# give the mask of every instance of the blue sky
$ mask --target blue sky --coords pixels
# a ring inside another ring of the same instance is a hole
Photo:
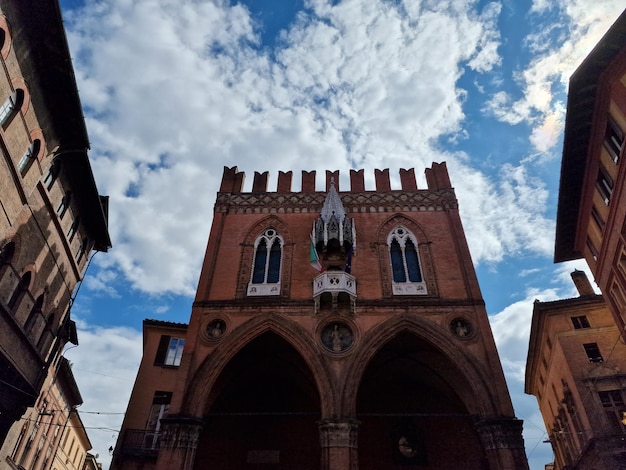
[[[275,188],[278,170],[341,170],[341,186],[346,189],[349,168],[365,168],[367,189],[373,189],[373,169],[415,168],[423,188],[423,170],[434,161],[446,161],[458,196],[463,222],[518,417],[525,420],[526,447],[533,470],[553,460],[534,398],[523,395],[523,376],[533,299],[545,300],[575,296],[569,274],[574,268],[585,269],[584,262],[553,265],[554,228],[566,94],[568,77],[623,10],[621,0],[460,1],[456,0],[246,0],[60,0],[91,142],[90,157],[100,192],[110,196],[110,228],[114,247],[108,254],[96,254],[72,313],[79,322],[81,347],[68,351],[85,401],[83,416],[96,452],[107,462],[106,451],[114,442],[127,401],[141,355],[141,323],[145,317],[186,323],[209,231],[213,205],[223,166],[237,166],[249,176],[245,189],[250,190],[253,171],[270,171],[270,189]]]

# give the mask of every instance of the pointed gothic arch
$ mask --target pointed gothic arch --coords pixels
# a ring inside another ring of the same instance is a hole
[[[214,397],[207,395],[207,391],[212,389],[226,367],[236,355],[257,338],[267,333],[272,333],[286,342],[297,352],[314,378],[320,399],[320,412],[322,416],[330,416],[334,411],[335,398],[337,391],[332,388],[331,373],[326,363],[322,361],[316,345],[311,339],[310,334],[304,330],[298,325],[278,315],[271,314],[266,316],[253,319],[248,322],[225,337],[216,350],[205,359],[195,372],[186,393],[187,399],[181,410],[183,414],[201,417],[211,405],[211,401]]]
[[[460,396],[469,412],[476,415],[488,416],[499,413],[500,406],[497,396],[487,380],[488,375],[487,370],[482,370],[476,359],[459,347],[455,338],[449,334],[447,330],[439,327],[431,322],[414,316],[402,315],[387,320],[377,328],[371,331],[360,340],[360,346],[353,352],[353,366],[349,370],[344,381],[345,386],[341,392],[342,401],[341,407],[348,416],[355,416],[357,409],[356,398],[366,369],[379,352],[399,335],[408,333],[431,348],[434,352],[438,352],[457,375],[456,381],[463,386]]]

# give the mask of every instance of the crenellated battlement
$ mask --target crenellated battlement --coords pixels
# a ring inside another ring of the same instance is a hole
[[[414,168],[399,170],[401,188],[396,190],[391,188],[389,170],[374,170],[376,190],[365,190],[364,170],[350,170],[350,191],[341,191],[339,187],[339,171],[326,171],[326,191],[316,191],[316,171],[302,171],[302,186],[300,191],[292,191],[292,183],[293,171],[279,172],[276,191],[267,191],[269,172],[255,173],[251,192],[242,192],[245,174],[238,171],[237,167],[225,168],[215,207],[215,212],[242,213],[319,213],[333,181],[335,186],[347,211],[351,213],[366,212],[429,211],[456,209],[458,205],[455,194],[450,182],[445,162],[433,163],[432,167],[425,170],[427,189],[418,189]]]
[[[428,190],[451,189],[451,185],[447,169],[446,162],[433,163],[431,168],[426,168],[425,173]],[[225,167],[220,187],[220,193],[242,193],[246,173],[238,171],[236,166],[231,168]],[[418,191],[414,168],[399,170],[401,191]],[[392,191],[390,179],[389,169],[374,169],[376,192],[387,192]],[[364,169],[350,171],[350,193],[365,193],[365,176]],[[293,171],[284,172],[279,170],[276,192],[280,194],[292,193],[292,187]],[[302,171],[301,178],[301,193],[316,193],[316,170],[312,171]],[[269,172],[260,173],[255,171],[251,193],[268,193],[268,182]],[[326,176],[325,192],[329,190],[332,180],[338,192],[342,190],[339,186],[340,174],[339,170],[333,171],[326,170]]]

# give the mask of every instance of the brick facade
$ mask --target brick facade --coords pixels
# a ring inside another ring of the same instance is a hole
[[[291,192],[291,173],[279,173],[277,191],[267,191],[267,174],[255,174],[251,192],[242,192],[244,175],[235,168],[226,168],[214,210],[214,218],[189,325],[184,332],[185,346],[181,362],[171,382],[150,383],[162,367],[154,365],[154,351],[145,353],[114,458],[113,468],[133,469],[150,462],[150,469],[203,468],[211,463],[217,468],[241,468],[255,464],[272,464],[272,468],[325,469],[374,469],[402,465],[421,465],[425,468],[527,469],[520,423],[514,415],[460,219],[455,195],[444,162],[426,170],[428,188],[418,189],[413,169],[400,171],[401,189],[392,190],[388,170],[376,171],[376,191],[365,191],[363,171],[350,171],[351,190],[338,191],[339,172],[326,172],[326,192],[315,192],[315,172],[303,172],[301,191]],[[167,387],[172,396],[167,417],[160,422],[168,443],[180,439],[184,446],[162,445],[155,461],[123,445],[126,430],[143,428],[155,387]],[[281,245],[279,282],[254,285],[260,247],[279,238]],[[147,345],[156,345],[162,335],[156,326],[143,329]],[[402,244],[403,273],[398,273],[389,252]],[[311,243],[315,243],[324,273],[311,268]],[[416,251],[418,263],[408,261]]]

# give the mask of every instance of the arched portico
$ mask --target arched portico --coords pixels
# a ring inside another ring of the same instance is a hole
[[[329,374],[314,346],[300,327],[283,318],[268,315],[263,318],[251,320],[225,339],[198,369],[188,389],[179,416],[188,417],[189,428],[195,428],[194,453],[180,452],[173,447],[161,449],[157,468],[164,468],[162,462],[178,465],[186,469],[222,468],[240,468],[249,464],[272,464],[274,468],[320,469],[320,454],[319,420],[330,414],[334,395]],[[172,429],[180,434],[181,420],[172,420]],[[176,453],[182,454],[177,458],[171,458]]]
[[[370,333],[360,344],[367,345],[356,352],[352,368],[348,372],[342,397],[347,414],[359,422],[358,441],[358,468],[363,470],[404,466],[425,466],[430,469],[448,468],[497,469],[525,468],[516,464],[519,451],[523,460],[523,443],[521,439],[521,423],[513,417],[509,402],[503,404],[485,379],[488,375],[488,365],[452,343],[455,339],[433,324],[419,318],[396,317]],[[494,434],[504,437],[496,444],[493,439]]]

